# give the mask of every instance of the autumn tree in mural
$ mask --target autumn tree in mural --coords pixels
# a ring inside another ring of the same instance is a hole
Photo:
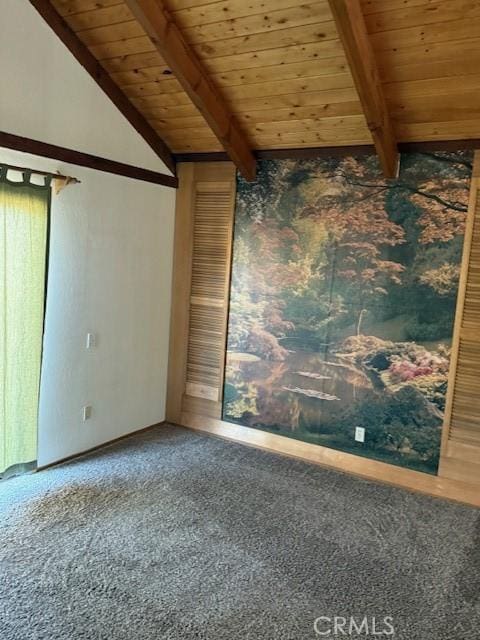
[[[262,162],[257,183],[239,182],[232,279],[224,416],[227,420],[433,472],[437,466],[455,304],[468,199],[471,159],[467,152],[404,155],[399,180],[384,181],[374,157],[272,162]],[[356,443],[353,437],[355,426],[364,426],[368,432],[365,444]]]

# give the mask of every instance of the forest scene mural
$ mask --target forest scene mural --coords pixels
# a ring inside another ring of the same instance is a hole
[[[232,422],[431,473],[437,472],[458,284],[473,158],[469,152],[403,154],[398,180],[383,180],[376,157],[368,156],[308,160],[265,161],[260,164],[256,183],[238,182],[223,418]],[[365,428],[365,442],[355,441],[355,427]]]

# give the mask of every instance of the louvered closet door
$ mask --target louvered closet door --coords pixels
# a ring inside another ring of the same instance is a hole
[[[223,366],[225,355],[225,337],[227,312],[232,232],[232,192],[230,182],[198,182],[195,186],[193,250],[192,255],[192,275],[190,305],[190,315],[185,392],[187,396],[220,402],[223,383]]]
[[[476,152],[474,165],[468,221],[466,232],[462,273],[460,281],[449,393],[447,398],[446,421],[440,469],[440,475],[460,480],[480,483],[480,152]]]
[[[231,163],[199,163],[187,166],[181,166],[179,171],[180,185],[177,199],[172,318],[167,406],[167,419],[181,424],[183,412],[217,418],[221,416],[229,293],[230,268],[236,185],[235,169]]]

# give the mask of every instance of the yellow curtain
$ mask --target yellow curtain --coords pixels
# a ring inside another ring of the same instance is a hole
[[[46,253],[50,188],[29,184],[27,175],[24,183],[13,184],[6,179],[6,170],[2,169],[0,177],[0,404],[0,478],[33,465],[37,457],[37,423],[44,312]]]

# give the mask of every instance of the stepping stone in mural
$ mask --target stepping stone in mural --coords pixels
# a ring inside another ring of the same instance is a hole
[[[306,389],[286,387],[281,387],[285,390],[290,392],[295,393],[322,400],[326,400],[330,401],[337,400],[341,400],[337,396],[322,392],[310,389]]]
[[[331,377],[333,376],[328,376],[321,374],[310,372],[305,372],[298,371],[294,372],[294,373],[300,376],[301,376],[318,380],[329,379],[333,378]]]

